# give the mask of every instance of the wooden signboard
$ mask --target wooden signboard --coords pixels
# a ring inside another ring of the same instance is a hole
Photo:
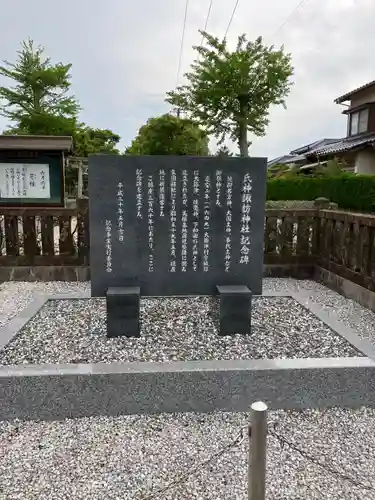
[[[62,139],[68,144],[67,138],[54,138],[54,137],[43,138],[35,136],[0,136],[0,206],[16,207],[21,206],[38,206],[42,207],[53,206],[64,206],[65,200],[64,175],[64,151],[69,151],[69,147],[62,143]]]

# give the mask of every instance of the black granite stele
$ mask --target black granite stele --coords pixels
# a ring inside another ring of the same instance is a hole
[[[139,287],[109,287],[106,295],[107,313],[107,337],[114,337],[123,336],[132,337],[140,337],[140,291]]]
[[[89,159],[90,246],[91,292],[93,297],[107,297],[107,290],[114,287],[139,287],[141,296],[216,295],[218,286],[244,286],[254,294],[262,294],[264,222],[267,158],[235,158],[167,156],[111,156],[93,155]],[[222,300],[222,332],[232,331],[235,325],[246,333],[251,329],[242,313],[247,295],[235,294],[228,296],[224,293]],[[231,315],[226,304],[231,304]]]

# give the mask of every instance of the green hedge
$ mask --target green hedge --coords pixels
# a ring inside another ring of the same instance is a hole
[[[267,200],[303,200],[312,201],[319,197],[324,197],[338,204],[340,208],[371,212],[375,211],[375,175],[363,175],[343,174],[343,175],[332,177],[304,177],[300,176],[286,179],[278,178],[268,180],[267,187]]]

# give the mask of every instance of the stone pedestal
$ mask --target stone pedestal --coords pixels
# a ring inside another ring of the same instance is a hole
[[[250,334],[251,330],[251,303],[252,293],[248,287],[240,285],[241,286],[217,286],[217,290],[219,294],[219,311],[220,325],[219,332],[220,336],[239,334]]]
[[[106,297],[107,309],[107,337],[116,337],[120,336],[133,337],[140,337],[140,287],[111,287],[107,289]]]

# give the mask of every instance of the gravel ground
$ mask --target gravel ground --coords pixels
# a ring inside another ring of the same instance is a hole
[[[191,414],[78,419],[61,422],[0,422],[0,500],[121,500],[149,500],[153,499],[178,500],[231,500],[246,499],[247,444],[246,440],[207,465],[198,465],[232,443],[246,423],[247,415],[217,413],[202,415]],[[303,456],[288,445],[280,446],[280,440],[270,435],[268,445],[268,469],[267,500],[327,499],[334,500],[375,500],[375,491],[356,484],[375,485],[375,410],[363,408],[359,411],[336,409],[326,411],[282,412],[271,412],[268,420],[279,423],[275,432],[303,451]],[[264,289],[271,291],[304,291],[325,310],[337,314],[340,320],[363,337],[375,343],[375,314],[314,282],[289,279],[264,279]],[[29,283],[11,282],[0,285],[0,328],[21,311],[36,295],[84,291],[90,290],[88,283]],[[166,492],[156,495],[157,490],[193,471],[198,464],[197,472]],[[326,464],[323,469],[306,457],[306,453]],[[328,472],[330,467],[353,480],[345,480],[336,473]]]
[[[351,328],[361,337],[375,343],[375,313],[363,307],[355,301],[346,298],[318,283],[308,280],[297,280],[290,278],[264,278],[263,283],[264,291],[303,291],[308,293],[311,300],[318,304],[327,312],[336,314],[343,323]],[[48,283],[36,282],[5,282],[0,285],[0,328],[6,324],[13,317],[17,315],[38,295],[51,295],[61,293],[71,293],[85,292],[90,293],[90,283],[62,282],[52,282]]]
[[[106,304],[104,299],[70,300],[50,301],[26,326],[0,354],[0,364],[6,365],[21,364],[109,362],[140,361],[164,362],[182,360],[229,359],[256,359],[353,356],[361,354],[292,298],[254,298],[252,308],[252,334],[220,337],[211,316],[212,302],[210,298],[191,298],[141,299],[141,312],[142,326],[140,339],[122,337],[110,340],[106,336]]]
[[[90,292],[90,283],[68,282],[5,282],[0,285],[0,328],[8,323],[10,319],[16,316],[35,298],[39,295],[52,295],[62,293],[67,293]]]
[[[89,418],[56,422],[0,422],[0,499],[5,500],[127,500],[175,499],[226,500],[245,500],[247,475],[247,438],[207,464],[200,465],[234,442],[249,418],[244,414],[216,413],[212,414],[186,414],[108,418]],[[327,411],[269,412],[270,431],[277,434],[303,452],[292,451],[289,445],[280,446],[280,439],[270,435],[268,441],[267,500],[327,499],[334,500],[375,500],[375,491],[365,488],[375,486],[375,410],[363,409],[356,411],[333,409]],[[159,491],[175,481],[180,483],[163,492]],[[324,469],[315,464],[307,455],[324,464]],[[278,425],[274,432],[272,422],[277,421]],[[339,475],[348,476],[350,480],[345,480]]]

